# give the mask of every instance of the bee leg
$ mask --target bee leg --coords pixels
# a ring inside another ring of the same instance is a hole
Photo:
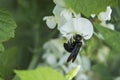
[[[73,63],[76,58],[81,46],[82,46],[82,42],[80,42],[76,44],[70,55],[67,60],[68,63],[71,59]]]

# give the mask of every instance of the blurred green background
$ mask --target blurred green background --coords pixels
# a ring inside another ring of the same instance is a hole
[[[33,69],[37,67],[39,63],[43,63],[44,62],[42,58],[43,52],[44,52],[43,48],[43,44],[47,41],[51,40],[52,39],[58,38],[59,34],[59,33],[56,29],[50,30],[45,23],[45,21],[43,21],[43,17],[46,16],[52,15],[52,12],[55,5],[52,0],[0,0],[0,7],[5,9],[9,11],[11,13],[15,20],[17,24],[17,26],[15,34],[15,38],[11,39],[8,41],[4,43],[4,44],[6,51],[2,54],[6,54],[8,56],[1,55],[2,57],[0,58],[1,62],[3,61],[4,63],[4,58],[8,59],[5,61],[7,61],[5,65],[0,64],[0,76],[5,78],[7,80],[12,79],[14,76],[13,69]],[[104,75],[101,69],[102,68],[104,67],[109,70],[110,75],[113,75],[110,77],[115,77],[120,76],[120,52],[112,52],[111,50],[110,54],[111,53],[107,59],[107,63],[105,67],[103,64],[101,64],[101,63],[96,66],[97,68],[95,69],[96,73],[97,71]],[[120,31],[120,0],[117,7],[113,8],[112,19],[111,21],[114,25],[115,23],[115,29],[118,31]],[[87,45],[89,46],[90,43],[90,47],[88,48],[84,48],[89,52],[87,53],[91,53],[89,51],[95,52],[96,48],[100,48],[95,46],[97,46],[101,43],[107,46],[105,43],[98,40],[96,44],[93,44],[95,40],[96,43],[96,37],[95,37],[89,41]],[[98,63],[94,54],[91,55],[87,54],[90,58],[91,60],[92,65]],[[92,49],[89,48],[92,48],[94,48],[94,50]],[[91,57],[95,57],[93,58],[91,58]],[[92,47],[91,46],[93,43]],[[84,55],[84,50],[83,53]],[[95,79],[98,80],[100,79]],[[104,72],[104,69],[103,70]]]
[[[0,7],[5,9],[7,10],[11,13],[15,20],[17,24],[17,28],[15,34],[15,38],[11,39],[7,42],[4,43],[5,47],[5,49],[10,49],[9,54],[10,56],[11,54],[11,58],[7,60],[12,60],[6,65],[6,72],[2,69],[0,70],[2,74],[3,73],[5,74],[1,76],[3,76],[9,79],[9,77],[11,77],[8,72],[13,70],[11,69],[15,68],[20,69],[34,68],[36,67],[37,63],[38,62],[42,61],[41,59],[42,51],[42,47],[45,41],[47,41],[51,38],[53,38],[57,37],[57,30],[50,30],[46,25],[44,21],[43,23],[43,17],[47,15],[50,15],[54,6],[55,6],[53,2],[50,0],[0,0]],[[37,62],[36,63],[32,62],[36,65],[29,66],[32,64],[31,62],[34,56],[37,56],[39,58]],[[1,64],[0,68],[3,67]],[[8,71],[7,73],[7,69]],[[15,56],[17,57],[14,57]]]

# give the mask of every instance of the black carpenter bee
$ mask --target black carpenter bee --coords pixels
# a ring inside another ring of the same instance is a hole
[[[71,53],[67,60],[67,62],[71,61],[71,59],[73,63],[76,58],[82,45],[82,36],[78,34],[77,33],[74,37],[73,35],[73,40],[72,38],[66,43],[64,43],[64,46],[65,50]]]

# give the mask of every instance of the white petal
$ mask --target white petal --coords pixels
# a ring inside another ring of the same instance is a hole
[[[91,17],[94,18],[95,18],[96,14],[91,14]]]
[[[55,28],[56,24],[55,17],[53,16],[46,16],[48,17],[44,17],[43,20],[47,20],[46,21],[47,26],[51,29]]]
[[[66,22],[65,18],[61,16],[58,20],[58,31],[62,25],[63,26]]]
[[[52,66],[56,64],[57,60],[57,59],[54,54],[46,53],[45,54],[43,57],[49,65],[53,65]]]
[[[112,30],[115,30],[115,26],[113,24],[109,23],[107,23],[103,21],[102,23],[101,21],[101,25],[104,27],[108,28]]]
[[[91,38],[93,34],[94,30],[93,29],[93,25],[92,24],[88,19],[80,17],[81,18],[74,18],[73,22],[74,28],[75,26],[75,31],[77,31],[77,33],[78,33],[84,37],[85,40],[86,38],[86,40]]]
[[[60,17],[61,12],[65,9],[59,6],[60,5],[56,5],[53,10],[53,14],[57,17]]]
[[[79,17],[80,18],[72,18],[72,20],[68,21],[59,29],[61,33],[62,33],[64,37],[69,38],[76,34],[79,34],[83,36],[84,38],[84,39],[88,40],[86,39],[90,39],[93,34],[93,28],[92,24],[88,19]]]
[[[53,0],[53,2],[57,5],[64,7],[65,5],[64,0]]]
[[[70,53],[67,53],[63,55],[60,59],[58,63],[58,65],[63,65],[64,64],[66,59],[68,58],[69,54]]]
[[[64,9],[61,13],[61,17],[65,17],[63,18],[67,21],[72,19],[72,12],[68,11],[70,10]]]
[[[119,76],[114,79],[115,80],[120,80],[120,76]]]
[[[62,16],[61,15],[62,11],[64,11],[64,8],[60,7],[61,6],[56,5],[53,11],[54,16],[55,14],[55,19],[58,25],[58,30],[60,26],[61,27],[66,21],[64,17]]]
[[[57,5],[56,5],[53,11],[53,13],[55,16],[56,21],[58,24],[58,29],[66,23],[66,21],[71,19],[72,17],[72,12],[71,12],[68,10],[61,7]]]
[[[112,8],[111,10],[110,6],[108,6],[105,12],[103,12],[99,13],[98,18],[99,20],[104,21],[112,19],[111,18]]]
[[[59,28],[59,29],[61,33],[64,37],[69,38],[72,36],[73,32],[73,25],[71,20],[67,22],[64,24],[64,25]]]
[[[109,29],[114,30],[115,30],[115,26],[113,24],[109,23],[108,22],[107,26]]]
[[[62,25],[63,26],[67,21],[68,21],[72,19],[72,14],[69,10],[63,9],[65,10],[61,11],[60,17],[58,19],[58,31]]]
[[[76,75],[76,80],[89,80],[88,75],[87,75],[84,73],[80,74],[79,73],[77,77]]]

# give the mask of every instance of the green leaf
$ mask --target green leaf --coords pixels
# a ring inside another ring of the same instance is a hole
[[[4,80],[1,78],[0,76],[0,80]]]
[[[104,40],[102,40],[114,50],[118,52],[120,52],[120,32],[114,31],[106,28],[96,23],[94,23],[94,25],[97,31],[99,31],[99,33],[101,33],[104,38]]]
[[[14,20],[13,19],[13,18],[8,11],[1,9],[0,10],[0,43],[1,43],[5,41],[9,40],[9,39],[14,37],[15,33],[16,24]],[[5,50],[4,49],[4,48],[2,44],[0,44],[0,52]]]
[[[18,55],[17,56],[18,50],[18,48],[14,47],[7,49],[6,51],[0,54],[0,76],[3,76],[1,77],[5,78],[12,76],[10,75],[13,74],[13,69],[15,69],[17,61]]]
[[[15,70],[15,72],[20,79],[21,80],[65,80],[65,78],[59,73],[50,68],[46,67],[40,67],[42,68],[38,68],[34,70],[27,70],[29,71],[21,70]]]
[[[11,38],[13,38],[15,34],[16,23],[15,22],[13,19],[13,18],[8,11],[0,9],[0,42],[3,42],[10,39]]]
[[[0,44],[0,53],[4,51],[4,48],[2,44]]]
[[[77,66],[68,72],[66,76],[66,80],[71,80],[76,76],[80,69],[80,65]]]
[[[71,0],[65,0],[66,5],[67,7],[72,9],[76,12],[78,13],[82,13],[84,16],[88,17],[92,14],[97,14],[102,11],[105,11],[107,6],[113,6],[117,4],[117,0],[73,0],[75,1]]]
[[[95,74],[98,78],[98,80],[111,80],[113,79],[109,76],[111,76],[109,70],[109,68],[108,67],[103,65],[104,64],[97,64],[92,67],[92,68],[95,73]]]

